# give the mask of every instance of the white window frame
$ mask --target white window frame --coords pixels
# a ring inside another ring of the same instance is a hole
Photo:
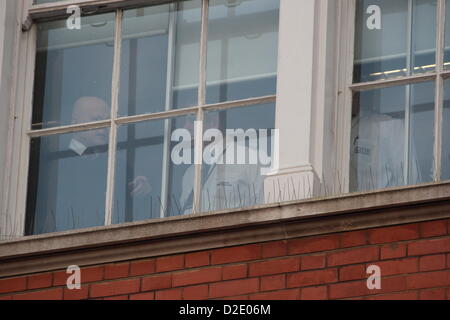
[[[435,85],[435,101],[434,140],[433,155],[434,166],[433,171],[434,181],[431,183],[437,183],[441,182],[441,157],[442,135],[442,123],[444,80],[450,77],[450,70],[444,70],[445,27],[446,13],[446,0],[437,0],[436,17],[436,67],[435,71],[412,75],[373,81],[356,83],[353,82],[353,71],[355,36],[356,0],[342,0],[342,5],[340,9],[339,15],[341,23],[339,27],[340,33],[340,43],[339,54],[341,62],[338,73],[339,77],[338,105],[337,132],[337,166],[342,172],[342,176],[346,177],[344,187],[344,193],[349,193],[351,126],[351,118],[353,93],[359,91],[411,84],[429,81],[434,81]],[[412,184],[404,184],[408,187]]]
[[[14,95],[15,101],[13,106],[14,116],[9,120],[14,124],[9,133],[8,158],[6,166],[7,177],[5,177],[6,185],[4,192],[6,201],[1,204],[4,213],[14,219],[13,237],[22,237],[25,233],[25,229],[30,143],[32,138],[91,129],[110,127],[110,135],[108,157],[108,175],[105,217],[104,227],[111,225],[112,215],[117,125],[166,118],[196,113],[198,121],[203,120],[204,112],[214,110],[227,110],[232,108],[252,106],[267,103],[275,103],[277,99],[276,95],[267,96],[235,101],[207,105],[205,101],[206,83],[206,60],[208,1],[202,0],[202,15],[200,49],[200,59],[198,105],[194,107],[167,111],[157,113],[117,118],[121,40],[121,16],[124,9],[140,6],[173,2],[169,0],[71,0],[35,5],[32,0],[19,0],[22,25],[22,32],[18,32],[17,49],[17,66]],[[111,119],[102,121],[37,130],[31,130],[32,107],[36,44],[37,37],[36,22],[51,20],[67,17],[66,9],[70,5],[77,5],[84,9],[90,10],[99,9],[96,13],[111,12],[116,12],[115,52],[114,56],[112,92]],[[199,208],[201,189],[201,165],[196,163],[195,170],[194,193],[194,208]],[[198,142],[195,152],[201,155],[203,144]],[[5,232],[0,228],[0,234]],[[285,1],[297,1],[295,0],[280,0]]]

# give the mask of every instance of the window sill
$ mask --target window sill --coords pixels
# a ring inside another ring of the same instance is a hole
[[[25,237],[0,243],[0,277],[36,272],[61,269],[73,264],[81,266],[158,256],[237,245],[278,240],[391,225],[450,218],[450,182],[446,182],[390,189],[379,191],[338,196],[262,206],[254,208],[184,216],[124,224]]]

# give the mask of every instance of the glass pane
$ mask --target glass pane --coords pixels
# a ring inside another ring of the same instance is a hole
[[[352,127],[351,136],[350,191],[362,191],[379,189],[407,184],[415,184],[433,181],[434,113],[434,83],[428,82],[411,85],[370,90],[354,94],[353,102]]]
[[[42,23],[38,25],[33,114],[32,129],[38,129],[106,119],[110,116],[111,85],[114,47],[114,36],[115,14],[103,14],[81,18],[81,30],[67,30],[65,20]],[[88,118],[77,118],[73,111],[80,105],[86,105],[88,100],[96,106],[86,106],[85,108],[101,109],[100,113]],[[97,107],[101,104],[102,108]]]
[[[31,145],[26,228],[26,234],[37,234],[104,225],[108,155],[107,144],[109,137],[109,129],[105,128],[74,133],[37,138],[32,139]]]
[[[446,79],[444,82],[444,88],[445,94],[443,110],[443,118],[442,123],[443,127],[442,132],[442,149],[441,166],[442,164],[441,171],[441,178],[444,180],[450,180],[450,79]]]
[[[279,12],[279,0],[243,0],[239,1],[211,0],[210,5],[208,28],[207,61],[207,93],[206,100],[208,104],[275,94],[276,90]]]
[[[172,155],[172,151],[177,141],[170,141],[180,129],[189,132],[187,128],[193,128],[195,116],[191,115],[169,119],[155,120],[120,126],[118,130],[118,144],[116,166],[115,195],[114,204],[113,223],[119,223],[179,215],[181,211],[179,201],[182,191],[181,178],[188,165],[176,163],[176,159]],[[193,149],[193,143],[192,139],[186,139],[186,149],[191,153]],[[193,180],[188,183],[193,184]]]
[[[273,130],[275,122],[275,105],[271,103],[262,105],[219,111],[212,111],[205,113],[204,128],[204,151],[203,155],[202,178],[201,211],[213,211],[236,208],[248,207],[264,204],[264,173],[262,169],[268,169],[271,164]],[[184,175],[182,182],[185,191],[181,202],[182,206],[187,199],[191,199],[193,195],[190,182],[194,176],[194,166],[191,166]],[[185,212],[191,212],[193,207],[184,207]]]
[[[171,4],[167,4],[124,11],[121,71],[121,81],[119,115],[124,116],[157,112],[184,107],[196,106],[198,96],[199,46],[200,36],[201,8],[201,0],[193,0],[189,1],[177,1]]]
[[[364,82],[434,71],[435,67],[436,37],[436,0],[358,0],[356,14],[354,78],[354,82]]]

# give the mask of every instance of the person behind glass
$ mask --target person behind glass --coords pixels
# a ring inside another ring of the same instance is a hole
[[[209,115],[203,124],[204,133],[210,130],[219,130],[224,140],[214,140],[211,142],[204,142],[204,148],[207,146],[213,147],[218,146],[219,152],[212,164],[203,163],[201,181],[202,186],[201,195],[200,211],[215,211],[235,208],[240,207],[248,207],[260,204],[262,200],[263,184],[263,179],[261,175],[261,165],[248,163],[240,164],[236,162],[229,164],[227,162],[227,154],[233,147],[235,154],[245,154],[248,162],[249,152],[258,152],[245,145],[233,144],[234,138],[227,136],[227,130],[221,129],[219,115],[215,116]],[[195,165],[191,165],[184,174],[182,180],[182,192],[180,198],[181,210],[181,214],[189,214],[194,213],[193,206],[195,171]],[[185,128],[191,132],[193,138],[193,123],[187,121]]]
[[[72,124],[86,123],[104,120],[109,118],[110,114],[109,108],[106,102],[99,98],[95,97],[81,97],[74,104],[72,116]],[[96,157],[98,153],[104,151],[108,143],[108,131],[105,127],[100,129],[91,130],[75,133],[70,143],[69,148],[80,156],[90,149],[92,150],[92,158]],[[132,196],[143,196],[148,195],[151,191],[151,187],[146,176],[137,176],[134,180],[129,182],[128,185]]]
[[[69,135],[60,137],[56,136],[50,141],[46,141],[41,155],[40,172],[43,179],[38,180],[38,193],[36,207],[36,218],[34,228],[34,233],[43,233],[91,227],[104,225],[105,221],[106,184],[107,178],[109,129],[104,128],[75,132]],[[74,103],[72,111],[72,124],[89,123],[109,119],[110,109],[105,101],[97,97],[83,96]],[[127,192],[134,198],[143,198],[151,192],[151,186],[146,176],[137,176],[128,182]],[[65,147],[55,147],[65,143]]]

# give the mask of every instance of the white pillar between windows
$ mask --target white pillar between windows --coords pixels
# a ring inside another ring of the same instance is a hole
[[[325,81],[319,75],[324,68],[323,58],[326,62],[326,47],[319,42],[326,42],[327,24],[323,19],[323,11],[326,17],[328,0],[280,0],[280,9],[278,75],[276,115],[276,127],[279,131],[279,145],[275,147],[275,160],[278,155],[278,169],[276,159],[275,165],[265,178],[264,189],[266,203],[281,202],[308,198],[320,193],[320,178],[323,174],[322,170],[324,143],[324,105]]]

